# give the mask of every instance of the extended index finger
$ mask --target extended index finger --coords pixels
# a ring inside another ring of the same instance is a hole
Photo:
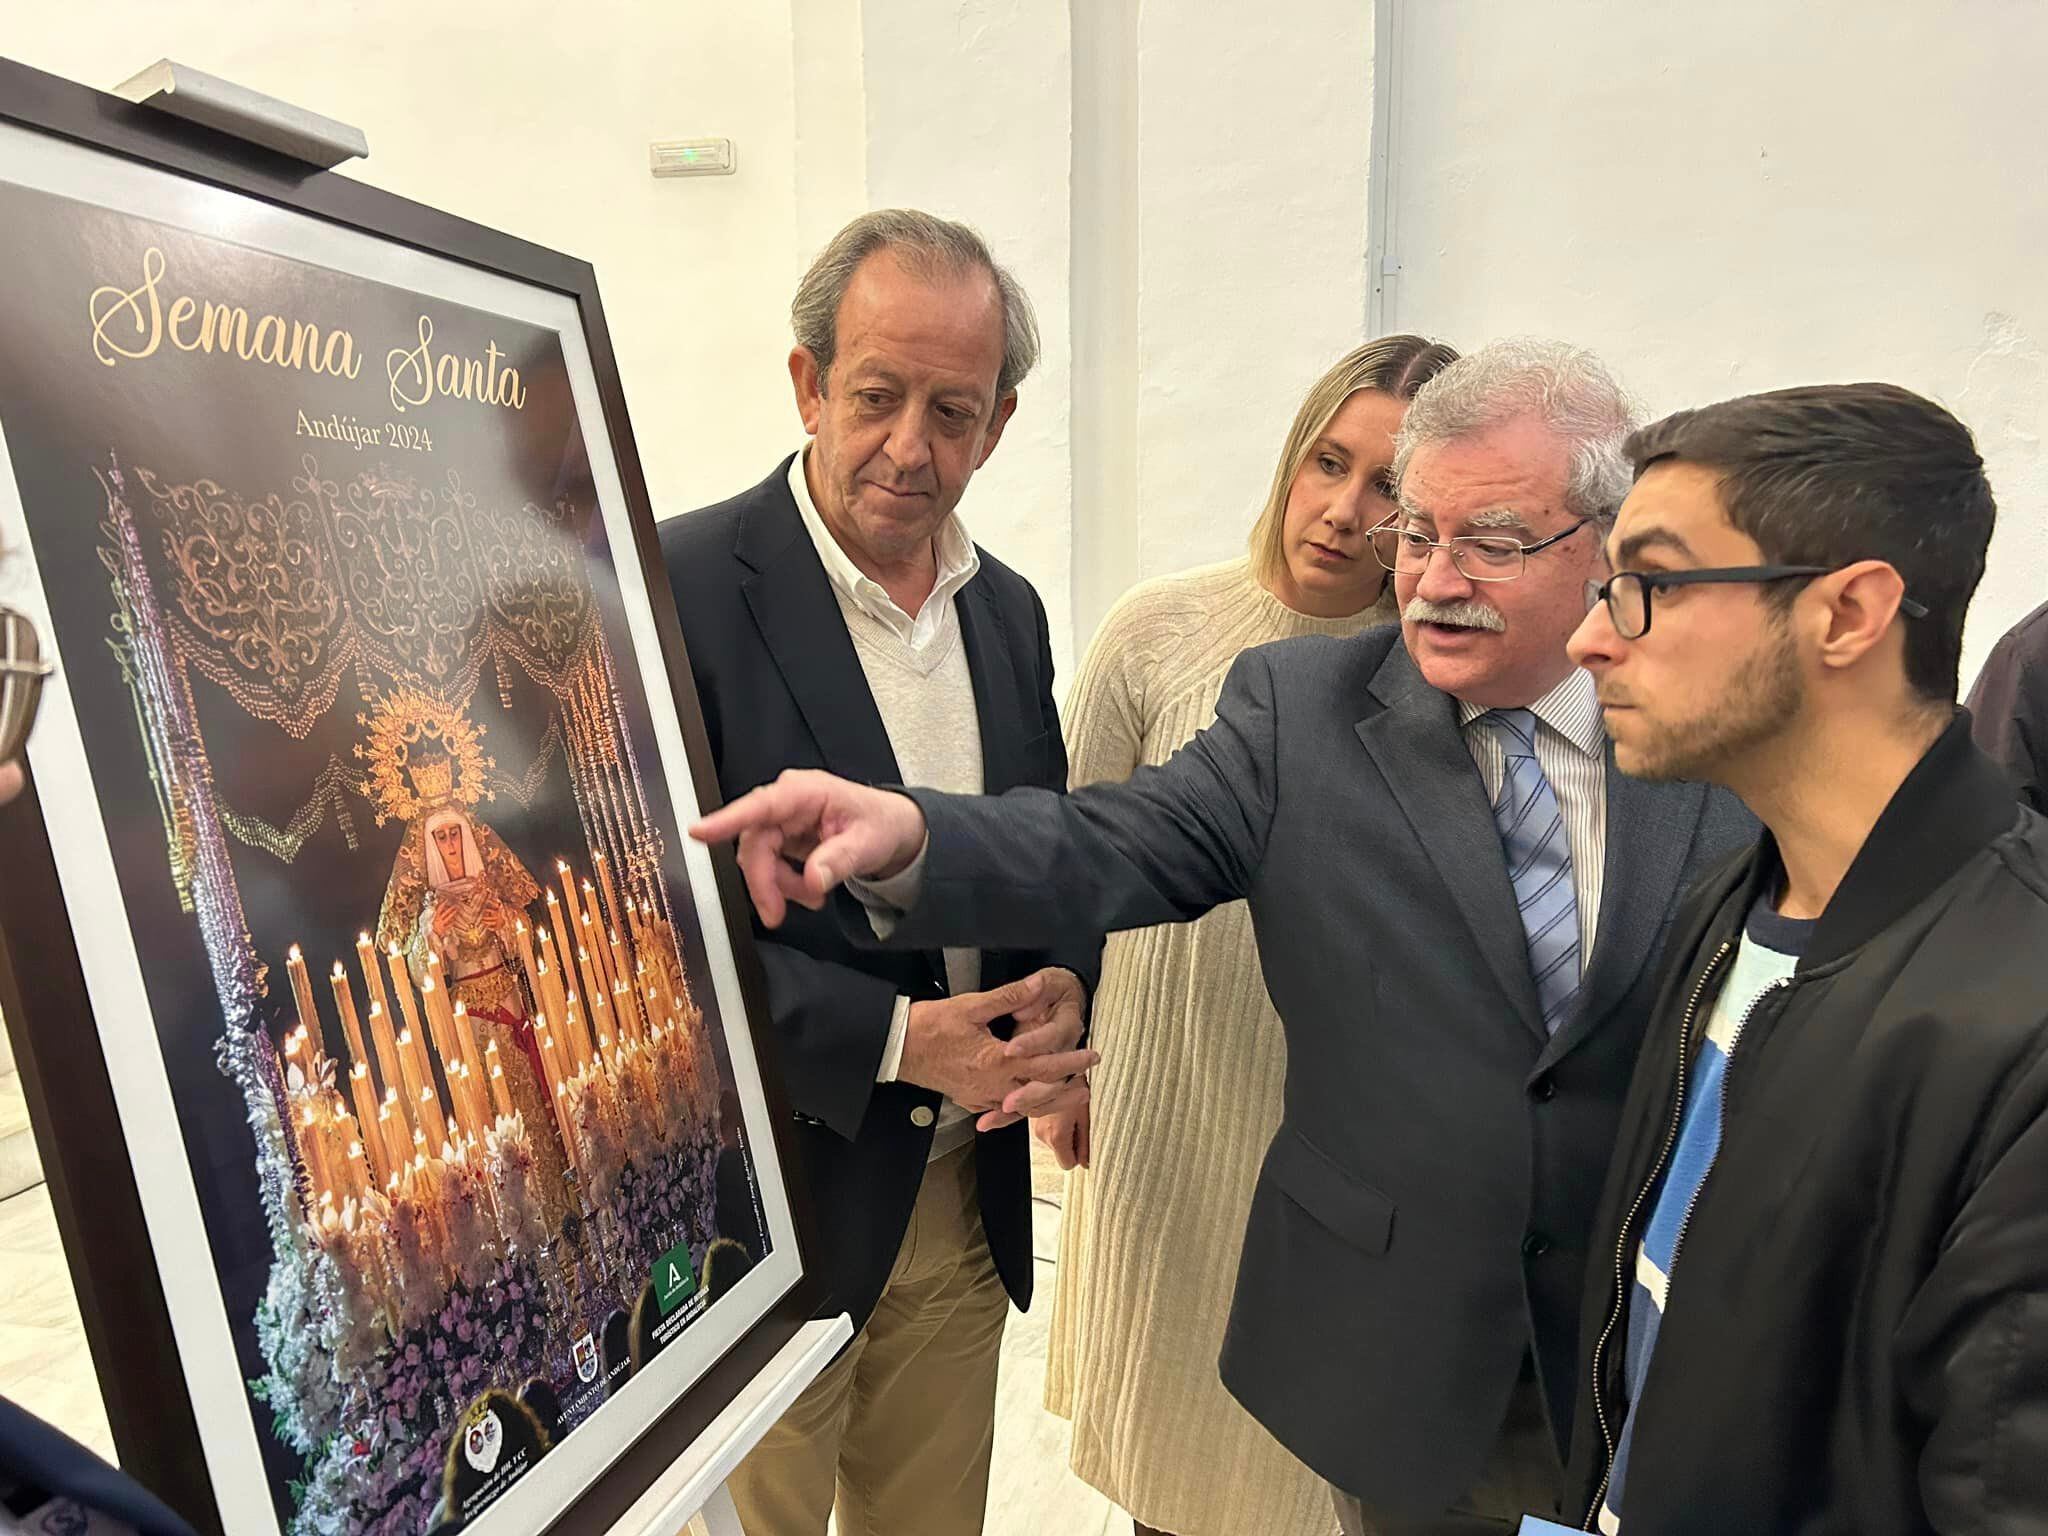
[[[729,841],[752,829],[779,826],[792,809],[789,793],[784,786],[769,783],[752,790],[694,822],[688,829],[690,837],[708,844]]]

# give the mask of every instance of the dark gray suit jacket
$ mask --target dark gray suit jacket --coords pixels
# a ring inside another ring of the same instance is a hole
[[[1494,1440],[1524,1353],[1533,1346],[1561,1444],[1574,1394],[1574,1347],[1589,1228],[1652,995],[1656,952],[1688,876],[1754,836],[1755,824],[1730,796],[1695,785],[1648,785],[1609,770],[1607,855],[1600,921],[1576,1016],[1546,1038],[1495,821],[1449,697],[1426,685],[1392,626],[1351,638],[1290,640],[1246,652],[1230,671],[1214,723],[1163,766],[1065,797],[1027,788],[984,800],[914,791],[931,828],[921,896],[891,935],[891,944],[1045,944],[1072,930],[1110,931],[1191,919],[1223,901],[1248,898],[1266,982],[1286,1031],[1289,1059],[1284,1114],[1255,1193],[1221,1365],[1225,1386],[1281,1441],[1325,1478],[1391,1516],[1437,1513],[1471,1487]]]

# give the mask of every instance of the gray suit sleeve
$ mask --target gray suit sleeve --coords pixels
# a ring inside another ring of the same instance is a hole
[[[919,897],[888,933],[889,947],[925,948],[954,945],[1011,948],[1046,947],[1072,937],[1194,919],[1216,905],[1245,896],[1262,857],[1275,806],[1276,705],[1270,667],[1258,650],[1241,655],[1226,680],[1214,722],[1160,767],[1141,768],[1125,783],[1090,787],[1068,794],[1021,787],[999,797],[966,797],[909,789],[927,817],[929,837]]]

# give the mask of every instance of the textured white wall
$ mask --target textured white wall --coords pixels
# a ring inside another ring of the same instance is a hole
[[[2048,7],[2011,0],[1816,0],[1795,7],[1764,0],[1682,11],[1621,0],[1562,0],[1538,8],[1463,0],[1393,0],[1400,7],[1389,233],[1400,276],[1389,288],[1388,327],[1429,329],[1460,345],[1524,331],[1576,340],[1604,354],[1652,412],[1792,383],[1879,378],[1937,397],[1976,429],[2002,510],[1990,564],[1966,633],[1965,685],[2000,631],[2048,595],[2048,353],[2048,182],[2038,161],[2048,134]]]
[[[0,50],[23,63],[105,89],[166,56],[362,127],[372,153],[345,173],[594,263],[657,516],[718,500],[760,479],[798,431],[785,372],[788,297],[800,268],[792,159],[795,134],[790,0],[646,5],[627,0],[583,0],[570,13],[548,0],[502,0],[488,9],[381,0],[299,7],[264,18],[228,0],[170,5],[141,0],[5,5]],[[714,135],[736,139],[738,175],[656,181],[647,170],[650,140]]]
[[[960,510],[976,540],[1034,582],[1046,606],[1060,675],[1071,672],[1073,626],[1069,590],[1072,543],[1070,246],[1070,59],[1066,8],[1032,0],[875,0],[861,7],[866,113],[866,199],[871,206],[915,206],[975,225],[1031,295],[1042,334],[1042,355],[994,456],[975,477]]]
[[[1309,383],[1363,336],[1373,12],[1362,0],[1269,0],[1251,28],[1210,0],[1076,0],[1075,310],[1096,316],[1106,343],[1097,357],[1077,335],[1077,406],[1103,413],[1092,438],[1077,424],[1080,465],[1076,503],[1078,629],[1083,641],[1115,595],[1136,580],[1241,553],[1290,419]]]

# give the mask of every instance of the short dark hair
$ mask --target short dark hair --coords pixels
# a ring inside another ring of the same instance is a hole
[[[1755,394],[1675,413],[1632,434],[1625,447],[1637,478],[1654,463],[1673,458],[1719,471],[1721,496],[1730,522],[1754,541],[1766,562],[1841,567],[1865,558],[1885,561],[1897,570],[1909,595],[1928,608],[1925,619],[1904,619],[1904,669],[1909,686],[1932,702],[1953,703],[1957,696],[1963,628],[1968,606],[1983,573],[1996,505],[1970,429],[1938,404],[1890,383],[1802,386]],[[1788,584],[1771,589],[1773,601],[1789,606],[1799,589]]]

